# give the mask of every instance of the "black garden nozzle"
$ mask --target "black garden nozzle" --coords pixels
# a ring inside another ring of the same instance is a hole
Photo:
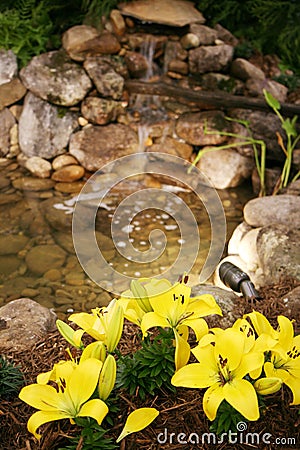
[[[243,297],[248,300],[261,299],[261,298],[250,279],[247,273],[243,272],[240,268],[229,262],[225,262],[220,265],[219,270],[219,275],[221,280],[225,285],[233,290],[233,291],[242,293]]]

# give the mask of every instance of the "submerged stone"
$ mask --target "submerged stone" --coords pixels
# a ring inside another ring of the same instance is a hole
[[[57,268],[61,268],[64,263],[66,258],[66,254],[64,250],[60,247],[56,245],[39,245],[31,248],[28,252],[25,259],[28,269],[35,274],[42,275],[51,269]]]

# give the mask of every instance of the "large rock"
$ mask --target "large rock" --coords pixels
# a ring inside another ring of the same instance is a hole
[[[190,25],[190,32],[198,37],[199,41],[199,45],[210,45],[214,44],[217,38],[217,31],[209,27],[202,25],[198,23],[195,23]]]
[[[194,22],[203,23],[205,22],[203,15],[195,8],[192,2],[180,0],[137,0],[132,2],[118,4],[118,7],[123,15],[137,18],[143,21],[163,24],[173,26],[178,26],[180,27]]]
[[[61,117],[57,107],[46,102],[37,97],[29,91],[25,98],[24,106],[19,123],[19,144],[22,151],[27,157],[38,156],[48,159],[52,158],[64,152],[69,140],[72,131],[78,126],[77,121],[77,115],[71,112],[67,112]]]
[[[14,54],[12,50],[8,50],[0,49],[0,85],[10,82],[17,74],[18,70],[18,67],[16,55]]]
[[[251,130],[252,134],[255,139],[264,141],[268,150],[266,157],[274,162],[274,160],[282,162],[285,158],[285,156],[278,142],[276,133],[280,131],[285,142],[284,133],[281,133],[281,123],[279,118],[275,114],[258,111],[253,111],[242,109],[234,109],[230,111],[230,116],[239,120],[245,120],[249,122],[249,126]]]
[[[279,282],[281,278],[294,278],[300,281],[300,228],[290,229],[282,225],[269,225],[260,230],[257,237],[257,250],[261,266],[264,273],[266,284]]]
[[[55,329],[56,315],[54,312],[40,305],[36,302],[28,298],[22,298],[12,301],[0,308],[0,352],[5,353],[9,351],[14,351],[29,350],[42,338]]]
[[[188,113],[182,114],[177,121],[176,126],[176,131],[177,135],[189,144],[202,146],[209,145],[219,145],[226,141],[227,137],[217,133],[220,131],[229,131],[228,124],[223,113],[219,111],[204,111],[206,112]],[[206,133],[206,130],[210,132],[211,134]]]
[[[240,317],[239,305],[240,301],[240,297],[232,291],[226,290],[216,286],[200,284],[192,287],[191,294],[192,297],[205,294],[209,294],[213,296],[220,307],[224,316],[215,315],[209,316],[208,315],[205,319],[208,323],[210,327],[219,327],[224,328],[231,327],[236,320]]]
[[[281,103],[286,101],[287,96],[288,92],[288,88],[284,85],[273,80],[267,80],[255,78],[251,78],[246,81],[245,85],[248,95],[253,96],[258,96],[263,97],[263,90],[266,90]]]
[[[15,78],[12,80],[4,84],[0,84],[0,111],[5,107],[17,102],[23,98],[26,92],[26,88],[25,87],[21,82],[19,78]]]
[[[184,159],[189,160],[192,154],[193,150],[192,146],[184,142],[182,142],[172,137],[168,136],[167,137],[163,137],[156,140],[155,144],[149,147],[147,151],[155,152],[166,153],[178,156]]]
[[[106,99],[98,97],[94,97],[90,96],[85,98],[81,105],[81,112],[84,118],[90,122],[97,125],[104,125],[109,123],[115,121],[120,113],[124,111],[124,109],[121,102],[110,99]]]
[[[79,161],[82,166],[91,171],[96,171],[104,165],[116,159],[136,152],[138,147],[138,141],[136,133],[130,128],[121,124],[110,124],[104,127],[98,126],[93,126],[87,127],[78,132],[73,134],[70,141],[69,152]]]
[[[288,317],[292,317],[299,316],[300,295],[300,286],[298,286],[288,293],[282,298],[285,308],[285,313]],[[300,325],[298,324],[297,324],[298,328]]]
[[[237,58],[232,62],[231,67],[231,71],[232,75],[245,81],[246,80],[250,78],[256,79],[265,80],[265,75],[263,71],[259,68],[253,64],[246,60],[242,58]]]
[[[195,49],[189,50],[189,66],[191,74],[202,74],[208,72],[214,72],[221,71],[228,67],[229,63],[232,61],[234,49],[231,45],[223,44],[222,45],[208,46],[201,46]]]
[[[104,97],[111,97],[116,100],[121,98],[123,90],[124,84],[124,78],[120,75],[107,63],[100,60],[96,58],[88,58],[84,63],[84,67],[87,72],[93,81],[100,95]]]
[[[8,154],[10,149],[10,131],[14,125],[15,125],[16,121],[12,113],[6,108],[0,112],[0,157]]]
[[[244,221],[238,225],[234,230],[232,234],[228,243],[228,253],[229,255],[234,254],[238,255],[239,253],[239,246],[242,239],[251,229],[252,231],[252,227],[245,222]]]
[[[252,172],[254,164],[252,159],[241,155],[235,149],[224,149],[220,150],[216,147],[216,151],[210,151],[204,154],[198,162],[197,166],[209,179],[216,189],[223,189],[235,187],[241,184],[245,179],[249,178]],[[205,150],[204,146],[203,150]]]
[[[150,65],[146,57],[147,56],[142,55],[141,53],[132,51],[127,51],[125,57],[125,61],[129,71],[132,77],[140,78],[141,77],[145,77],[150,68]]]
[[[65,32],[62,39],[62,43],[63,47],[72,59],[76,61],[84,61],[89,56],[101,54],[117,54],[121,48],[120,44],[114,35],[106,31],[104,31],[101,35],[96,28],[85,25],[76,25]]]
[[[31,248],[26,255],[25,261],[29,270],[35,274],[42,275],[51,269],[57,268],[61,268],[64,263],[66,258],[66,254],[64,250],[60,247],[56,245],[38,245]]]
[[[51,103],[62,106],[71,106],[76,104],[83,99],[92,86],[91,81],[82,67],[70,60],[68,56],[63,50],[59,50],[46,53],[33,57],[27,66],[20,70],[20,76],[24,85],[37,96]]]
[[[279,195],[275,196],[267,196],[250,200],[244,207],[244,220],[250,225],[254,227],[260,227],[275,224],[282,224],[289,228],[300,228],[300,197],[289,195]]]

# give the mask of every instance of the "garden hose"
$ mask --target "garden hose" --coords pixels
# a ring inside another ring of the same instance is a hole
[[[243,272],[240,268],[229,262],[223,262],[219,268],[219,275],[221,280],[225,285],[233,290],[233,291],[241,293],[246,300],[257,300],[262,299],[250,279],[247,273]]]

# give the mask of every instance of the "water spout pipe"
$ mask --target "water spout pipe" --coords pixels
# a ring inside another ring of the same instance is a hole
[[[257,300],[262,299],[250,279],[247,273],[243,272],[240,268],[229,262],[223,262],[219,268],[219,275],[221,280],[225,285],[233,290],[233,291],[241,293],[246,300]]]

